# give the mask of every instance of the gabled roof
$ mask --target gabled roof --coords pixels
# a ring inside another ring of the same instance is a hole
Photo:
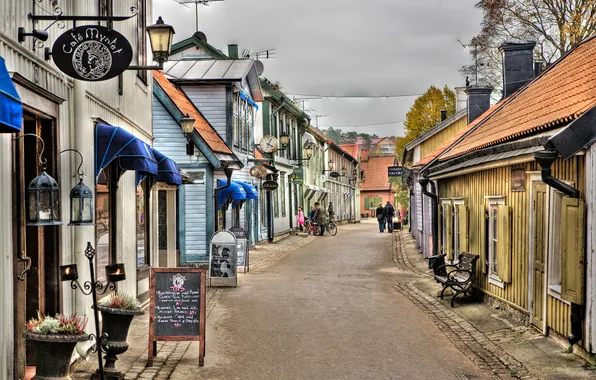
[[[391,186],[389,182],[388,171],[387,167],[395,165],[396,158],[392,156],[370,156],[368,161],[361,164],[361,168],[364,172],[365,179],[360,186],[361,191],[368,191],[377,190],[386,191],[391,189]]]
[[[446,160],[476,150],[508,141],[543,130],[552,128],[566,124],[575,119],[596,105],[596,39],[591,38],[578,45],[565,55],[533,81],[508,98],[500,109],[490,115],[467,136],[439,159]]]
[[[172,101],[182,116],[188,114],[191,118],[195,119],[194,125],[195,129],[213,152],[233,155],[233,153],[223,140],[183,92],[167,79],[161,71],[153,71],[153,77],[159,86]]]
[[[489,115],[500,107],[504,102],[502,99],[501,101],[492,106],[486,111],[466,127],[466,128],[455,135],[429,154],[417,162],[412,165],[412,167],[423,166],[428,164],[434,159],[448,149],[473,128],[477,125]]]
[[[340,148],[350,155],[355,158],[358,158],[358,152],[359,148],[358,144],[342,144],[341,143]]]
[[[170,55],[174,55],[178,53],[191,47],[199,47],[206,51],[207,53],[211,55],[213,59],[230,59],[223,52],[204,41],[200,37],[200,33],[199,35],[196,31],[191,37],[173,44],[171,48]]]

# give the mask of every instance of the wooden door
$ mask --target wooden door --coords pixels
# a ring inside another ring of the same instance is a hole
[[[532,196],[533,200],[532,205],[533,237],[533,260],[532,264],[533,280],[533,286],[531,310],[531,323],[542,330],[544,321],[545,283],[546,241],[546,225],[547,221],[546,216],[546,186],[544,183],[534,182],[532,188]]]

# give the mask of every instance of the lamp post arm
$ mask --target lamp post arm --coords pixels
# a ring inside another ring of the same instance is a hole
[[[159,65],[155,66],[141,65],[132,65],[126,68],[126,70],[145,70],[149,71],[152,70],[163,70],[163,62],[159,62]]]

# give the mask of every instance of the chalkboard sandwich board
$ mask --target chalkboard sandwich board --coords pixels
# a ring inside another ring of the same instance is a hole
[[[203,366],[205,353],[206,275],[206,268],[152,268],[150,278],[150,308],[148,354],[148,361],[147,366],[153,366],[153,357],[157,355],[157,341],[199,341],[200,348],[199,357],[199,366]]]

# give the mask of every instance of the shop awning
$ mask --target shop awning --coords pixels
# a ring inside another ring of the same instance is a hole
[[[246,193],[246,199],[258,199],[259,196],[258,191],[254,186],[248,183],[244,182],[236,181],[232,181],[242,186]]]
[[[158,168],[157,176],[155,178],[156,182],[162,182],[166,183],[170,185],[180,186],[182,183],[182,178],[179,172],[178,167],[174,161],[155,149],[153,149],[153,154],[156,160],[157,160]]]
[[[95,173],[96,177],[100,175],[101,170],[109,165],[112,161],[117,160],[119,167],[123,170],[135,170],[139,176],[153,175],[156,176],[158,172],[158,166],[151,147],[127,131],[119,127],[111,126],[103,124],[97,124],[95,132]]]
[[[247,195],[242,185],[237,182],[231,181],[230,186],[227,187],[218,191],[218,207],[220,208],[227,204],[228,200],[232,202],[232,206],[235,207],[238,203],[247,199]],[[227,182],[226,180],[218,179],[217,184],[218,187],[225,185]]]
[[[0,133],[13,133],[21,131],[22,127],[23,117],[22,113],[23,111],[22,103],[6,67],[4,59],[0,56]]]
[[[247,103],[253,107],[257,110],[259,109],[258,104],[253,101],[250,97],[243,92],[241,90],[240,94],[240,98],[247,101]]]

